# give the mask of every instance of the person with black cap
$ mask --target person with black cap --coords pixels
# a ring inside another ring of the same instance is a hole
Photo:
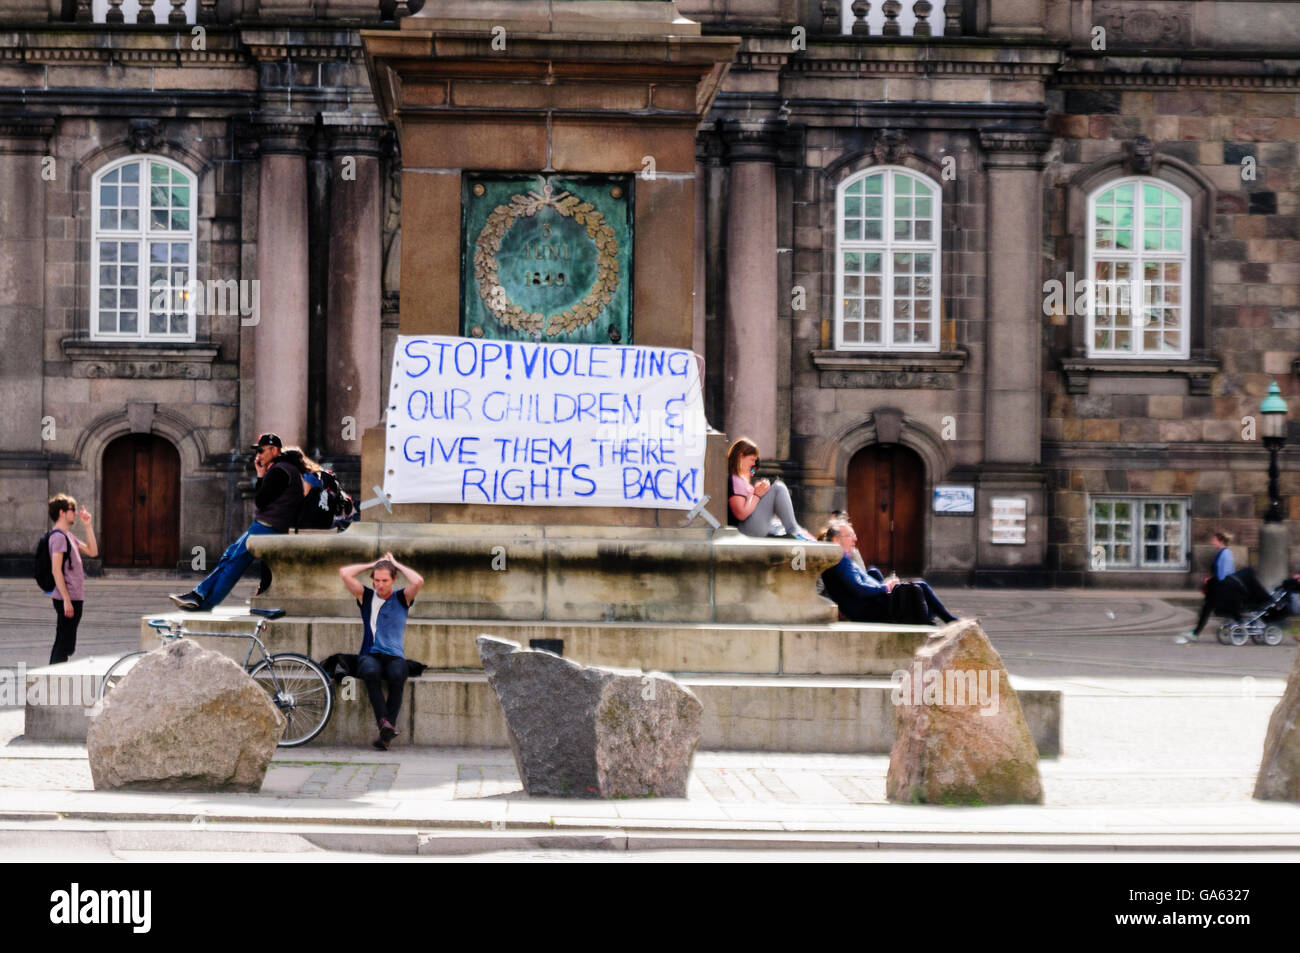
[[[246,549],[247,539],[252,535],[283,534],[294,526],[303,497],[302,471],[287,460],[280,459],[283,449],[281,438],[272,432],[261,435],[252,449],[255,453],[254,464],[258,479],[256,486],[254,521],[243,535],[227,548],[218,564],[206,578],[186,594],[169,594],[169,599],[179,608],[189,611],[207,611],[220,604],[234,587],[254,558]]]

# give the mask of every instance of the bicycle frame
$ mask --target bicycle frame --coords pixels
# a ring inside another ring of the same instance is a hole
[[[160,639],[165,642],[191,636],[248,639],[251,643],[242,666],[245,671],[250,671],[250,664],[255,647],[259,651],[262,661],[268,662],[267,669],[277,694],[283,690],[275,673],[275,667],[270,664],[270,656],[259,636],[264,632],[268,624],[268,620],[264,618],[258,620],[252,633],[241,633],[187,630],[184,621],[174,621],[158,619],[146,623],[159,632]]]

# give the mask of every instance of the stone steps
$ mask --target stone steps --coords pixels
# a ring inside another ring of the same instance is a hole
[[[583,622],[548,622],[504,620],[410,619],[405,630],[406,655],[436,670],[480,670],[475,639],[483,633],[527,645],[534,639],[563,640],[562,654],[584,664],[707,674],[767,675],[887,675],[910,664],[913,654],[935,630],[932,626],[906,626],[841,622],[812,625],[776,625],[695,623]],[[355,653],[361,644],[362,628],[358,614],[344,617],[283,617],[271,623],[264,639],[269,652],[296,651],[321,661],[336,653]],[[145,624],[150,617],[183,620],[188,629],[235,633],[251,631],[254,618],[232,610],[210,613],[169,613],[142,618],[141,647],[149,650],[159,644],[156,633]],[[237,639],[194,636],[201,644],[243,662],[249,643]]]
[[[891,680],[879,677],[702,675],[684,674],[676,676],[704,703],[701,749],[838,753],[888,753],[893,741],[894,724]],[[501,709],[482,671],[430,672],[409,681],[400,720],[398,745],[473,747],[507,747],[509,742]],[[84,740],[89,719],[83,700],[92,701],[100,676],[117,656],[95,656],[27,671],[28,698],[39,682],[42,703],[26,705],[25,738],[45,740]],[[336,707],[329,724],[312,745],[369,745],[376,733],[364,685],[355,681],[336,687]],[[1012,678],[1040,755],[1054,755],[1060,752],[1061,692]]]
[[[704,707],[700,748],[706,750],[767,751],[834,753],[889,753],[894,737],[893,685],[888,678],[846,677],[676,675],[679,681],[697,695]],[[401,714],[401,738],[414,745],[503,747],[509,744],[504,717],[494,693],[482,672],[426,673],[408,683],[407,702]],[[376,735],[372,713],[363,684],[356,682],[337,691],[335,715],[318,740],[323,744],[369,744]],[[1060,754],[1061,691],[1021,685],[1012,679],[1041,756]]]

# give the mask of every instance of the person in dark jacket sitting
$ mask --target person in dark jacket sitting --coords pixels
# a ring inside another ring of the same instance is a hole
[[[253,449],[255,453],[254,465],[258,479],[255,500],[254,520],[246,532],[227,548],[218,564],[207,577],[186,594],[172,594],[168,597],[178,608],[188,611],[211,610],[225,599],[253,560],[245,545],[251,535],[282,534],[295,526],[303,495],[303,471],[280,457],[283,450],[281,438],[273,433],[262,434]]]
[[[380,736],[372,745],[379,750],[386,750],[397,733],[396,722],[402,703],[409,668],[404,653],[404,632],[408,611],[425,581],[420,574],[399,562],[389,551],[380,559],[368,564],[352,564],[341,568],[338,573],[346,588],[357,599],[363,626],[363,636],[357,663],[357,675],[365,682]],[[374,588],[364,586],[355,576],[369,570]],[[394,591],[393,587],[398,571],[409,581],[406,587]],[[387,682],[388,696],[385,700],[382,682]]]
[[[846,618],[861,622],[894,622],[891,592],[901,582],[894,575],[887,579],[874,566],[864,571],[852,560],[858,538],[849,520],[832,520],[823,532],[821,538],[839,544],[844,551],[840,562],[825,571],[822,576],[826,595],[836,603]],[[944,606],[927,582],[919,579],[910,583],[921,591],[931,623],[935,616],[945,623],[958,620]]]

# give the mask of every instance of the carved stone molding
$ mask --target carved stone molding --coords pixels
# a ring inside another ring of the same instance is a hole
[[[980,130],[980,141],[983,152],[983,163],[986,168],[1031,169],[1041,168],[1044,155],[1051,146],[1052,138],[1046,131],[1036,129],[1030,130],[1000,129],[993,128]]]
[[[155,152],[163,141],[162,125],[160,121],[155,119],[138,118],[130,120],[128,127],[128,135],[131,151],[135,153],[144,153]]]
[[[1188,380],[1188,393],[1192,395],[1210,395],[1213,376],[1221,371],[1221,363],[1216,359],[1166,360],[1135,360],[1075,357],[1063,357],[1060,362],[1064,378],[1066,392],[1070,394],[1088,394],[1090,377],[1099,374],[1146,378],[1180,377]]]
[[[916,46],[906,49],[907,56],[895,59],[846,57],[816,50],[810,56],[789,59],[786,71],[799,73],[829,74],[851,78],[897,75],[991,77],[1001,79],[1047,79],[1055,75],[1061,66],[1060,54],[1050,50],[1051,59],[1014,62],[952,59],[948,60],[935,57],[922,58],[915,54]],[[881,49],[873,44],[872,50]]]
[[[814,350],[810,356],[819,373],[819,386],[826,388],[878,388],[955,390],[958,373],[964,368],[968,355],[964,349],[942,352],[860,352],[829,350]]]
[[[1192,10],[1191,3],[1163,4],[1158,8],[1130,2],[1115,2],[1109,1],[1094,4],[1093,11],[1094,23],[1105,28],[1107,46],[1172,47],[1185,47],[1190,43]]]
[[[1158,162],[1154,142],[1145,136],[1139,136],[1125,143],[1126,163],[1130,171],[1137,175],[1150,175]]]
[[[898,164],[912,152],[905,131],[887,128],[880,131],[876,136],[873,151],[876,161],[881,164]]]
[[[984,129],[979,132],[981,147],[988,153],[1005,153],[1036,154],[1045,152],[1050,148],[1052,139],[1049,133],[1039,130],[1010,130]]]
[[[1083,61],[1073,61],[1067,64],[1069,72],[1062,72],[1061,89],[1112,87],[1139,90],[1183,89],[1194,90],[1248,90],[1293,91],[1300,90],[1300,76],[1288,75],[1245,73],[1228,74],[1207,72],[1198,74],[1190,71],[1198,67],[1196,62],[1169,57],[1170,71],[1163,73],[1141,72],[1119,72],[1082,69]],[[1242,68],[1251,65],[1238,61],[1237,65]]]
[[[717,127],[725,147],[725,157],[728,162],[776,162],[787,128],[786,122],[777,119],[763,120],[736,120],[728,119],[719,121]]]
[[[259,151],[260,155],[279,154],[307,155],[310,151],[310,139],[314,130],[313,126],[305,123],[272,121],[254,124],[250,129],[259,141]]]
[[[149,402],[128,401],[126,414],[131,433],[136,434],[148,434],[152,432],[153,424],[157,409],[157,404]]]
[[[32,153],[43,154],[48,151],[48,141],[55,128],[55,120],[48,118],[8,118],[0,120],[0,154]]]
[[[388,147],[386,139],[390,128],[385,124],[374,124],[352,123],[351,124],[329,125],[325,127],[328,138],[329,150],[332,155],[361,155],[381,157],[387,153]]]
[[[311,38],[304,36],[301,43],[285,43],[283,33],[272,31],[245,31],[242,36],[246,47],[255,60],[272,61],[292,58],[296,61],[345,61],[364,62],[364,51],[358,42],[352,42],[346,33],[341,34],[337,43],[312,42]]]
[[[72,377],[78,378],[102,379],[106,378],[211,380],[211,366],[218,353],[218,347],[201,344],[181,344],[97,342],[84,339],[66,339],[61,342],[63,353],[72,363]]]

